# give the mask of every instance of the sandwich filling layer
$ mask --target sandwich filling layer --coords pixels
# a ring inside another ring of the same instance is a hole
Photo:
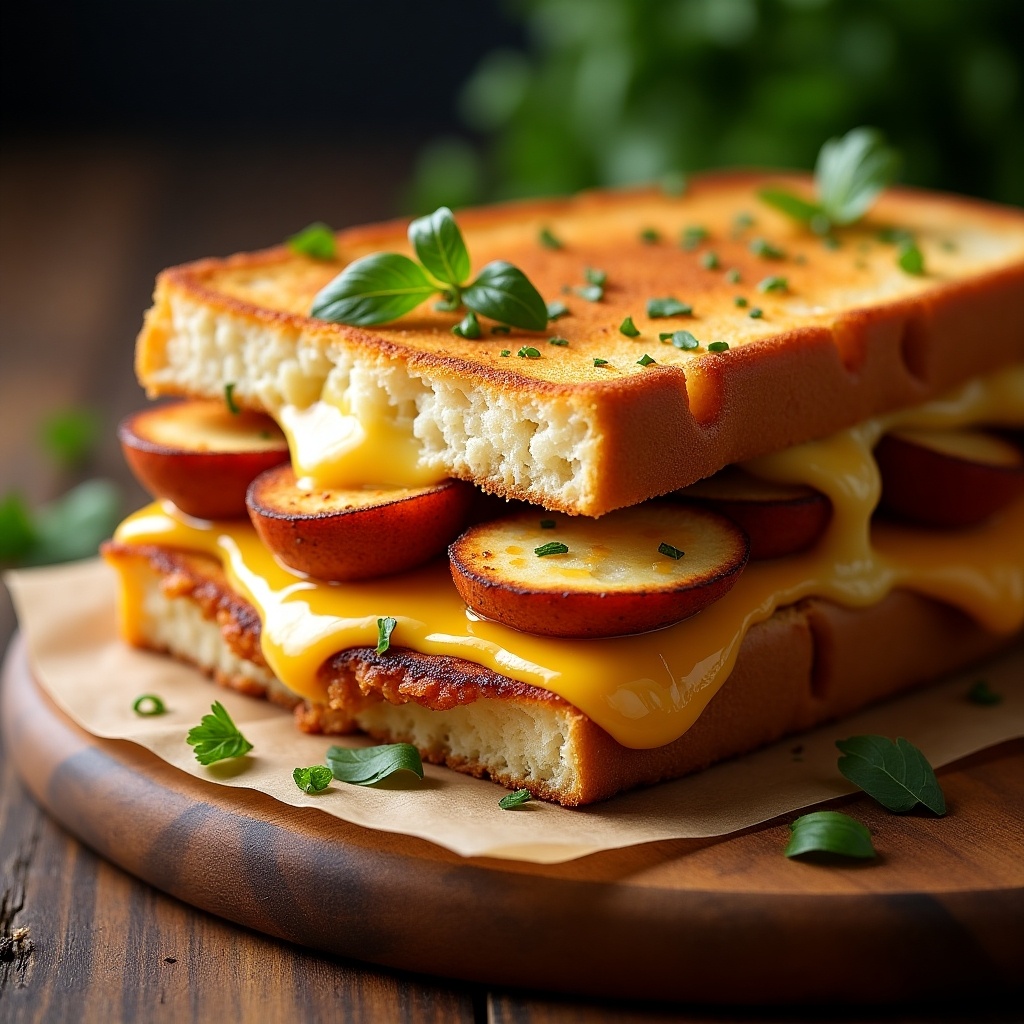
[[[744,467],[765,479],[810,485],[829,496],[834,512],[827,533],[813,549],[801,555],[749,564],[730,593],[692,618],[656,632],[601,640],[554,639],[525,634],[472,615],[459,598],[444,561],[401,575],[356,584],[323,583],[284,569],[262,545],[247,522],[191,520],[170,506],[152,505],[131,516],[114,537],[123,544],[151,544],[212,555],[220,560],[231,584],[260,613],[262,652],[275,676],[299,696],[320,703],[328,696],[319,667],[339,650],[377,645],[377,618],[391,616],[397,620],[391,644],[425,654],[454,656],[550,691],[570,702],[625,747],[646,748],[667,744],[688,730],[729,675],[746,632],[782,607],[814,595],[851,608],[877,603],[895,588],[911,590],[962,609],[992,633],[1009,634],[1024,625],[1024,501],[1019,500],[982,525],[965,530],[938,531],[871,521],[880,493],[880,477],[871,451],[884,432],[912,426],[953,430],[973,425],[1018,426],[1024,423],[1024,367],[1015,367],[982,381],[972,382],[950,397],[917,408],[874,418],[848,431],[754,461]],[[121,624],[128,639],[138,643],[137,602],[127,575],[122,579]]]

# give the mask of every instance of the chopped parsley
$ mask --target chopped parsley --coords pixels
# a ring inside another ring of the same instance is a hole
[[[665,332],[659,333],[659,339],[665,343],[670,343],[675,347],[682,350],[693,350],[698,348],[700,343],[691,332],[684,330],[679,330],[672,332]]]
[[[541,358],[541,354],[539,350],[532,346],[522,346],[516,355],[521,358],[537,359]]]
[[[554,321],[563,317],[570,315],[570,311],[563,301],[559,300],[555,300],[546,304],[548,321]]]
[[[680,242],[681,247],[687,251],[691,251],[695,249],[709,237],[709,233],[706,227],[699,226],[690,226],[683,230]]]
[[[763,238],[755,238],[750,243],[749,247],[751,252],[763,259],[772,260],[780,260],[785,258],[785,254],[783,250],[769,242]]]
[[[636,327],[631,316],[627,316],[620,325],[619,329],[620,333],[627,337],[634,338],[640,336],[641,332]]]
[[[647,301],[646,311],[649,318],[664,318],[676,316],[692,316],[692,306],[673,297],[665,297],[663,298],[652,298]]]
[[[569,342],[567,338],[557,336],[548,338],[548,344],[561,347],[569,347]]]
[[[645,367],[655,363],[656,361],[647,354],[646,353],[637,361],[637,365]]]
[[[784,292],[788,291],[788,281],[786,277],[776,275],[772,275],[761,280],[757,285],[757,290],[764,293],[775,292]]]
[[[707,344],[707,349],[709,352],[718,353],[728,351],[730,347],[729,343],[724,341],[715,341]]]
[[[701,256],[700,262],[702,267],[709,270],[715,270],[719,268],[720,262],[718,255],[713,251],[709,250],[704,252]]]
[[[600,367],[608,365],[608,360],[599,357],[595,357],[592,364],[596,367]]]
[[[560,554],[564,554],[568,553],[569,549],[567,545],[561,542],[552,541],[544,544],[534,549],[535,556],[543,557]]]
[[[641,231],[639,237],[642,243],[649,245],[656,244],[661,241],[661,235],[656,229],[648,227]]]

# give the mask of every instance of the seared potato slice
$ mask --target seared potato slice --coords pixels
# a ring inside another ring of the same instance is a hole
[[[455,586],[474,613],[526,632],[550,636],[596,638],[637,633],[665,626],[692,615],[721,597],[732,587],[748,558],[748,541],[739,526],[712,510],[662,501],[616,511],[597,520],[545,512],[540,508],[471,527],[448,548]]]
[[[982,522],[1024,492],[1024,450],[1010,438],[981,430],[908,430],[885,435],[876,447],[875,455],[883,480],[881,509],[900,518],[924,525],[942,527],[966,527]]]
[[[731,467],[676,493],[677,497],[700,503],[729,517],[745,531],[750,541],[750,558],[756,560],[780,557],[803,551],[817,542],[829,524],[832,512],[831,503],[827,496],[810,487],[775,483],[761,480],[735,467]]]
[[[264,414],[243,410],[233,414],[221,400],[185,400],[154,406],[125,417],[118,426],[118,436],[125,458],[137,479],[153,496],[170,501],[186,514],[205,519],[242,518],[246,513],[245,497],[248,484],[265,469],[289,460],[287,441],[277,424]]]
[[[337,489],[300,487],[291,466],[287,464],[266,471],[250,484],[246,500],[252,524],[267,547],[286,565],[294,570],[326,580],[351,581],[387,575],[415,567],[442,551],[463,526],[474,493],[471,485],[452,480],[425,487]]]

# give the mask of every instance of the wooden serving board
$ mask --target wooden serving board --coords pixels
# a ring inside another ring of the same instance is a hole
[[[939,772],[951,811],[946,818],[890,815],[863,796],[835,802],[870,826],[880,856],[874,863],[811,863],[784,858],[788,824],[780,820],[719,840],[677,840],[606,852],[556,866],[460,857],[425,841],[362,829],[312,809],[291,808],[258,793],[222,787],[187,776],[132,743],[98,739],[73,724],[34,683],[21,640],[14,640],[4,668],[2,702],[3,736],[13,762],[36,800],[82,841],[129,872],[184,901],[261,932],[359,960],[471,981],[608,996],[724,1003],[760,1003],[951,998],[1020,989],[1024,957],[1024,741],[1003,744]]]

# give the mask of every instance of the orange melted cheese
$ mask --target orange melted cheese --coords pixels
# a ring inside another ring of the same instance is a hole
[[[747,630],[782,606],[816,595],[853,608],[877,603],[894,588],[906,588],[961,608],[992,632],[1008,634],[1024,626],[1024,499],[970,531],[929,531],[870,521],[881,487],[871,449],[883,433],[900,426],[953,428],[978,423],[1024,423],[1024,366],[969,385],[950,398],[872,420],[841,434],[751,462],[746,468],[770,480],[811,484],[831,497],[834,511],[830,529],[812,551],[788,558],[749,564],[730,593],[692,618],[657,632],[602,640],[553,639],[524,634],[469,613],[454,588],[445,560],[399,576],[353,584],[326,583],[302,577],[282,567],[264,548],[247,522],[208,522],[188,519],[172,508],[152,505],[126,519],[115,538],[128,544],[157,544],[210,554],[221,559],[230,582],[261,614],[263,654],[277,677],[298,694],[318,702],[327,696],[318,670],[327,657],[346,648],[377,645],[377,617],[394,616],[398,622],[391,643],[424,653],[456,656],[554,692],[575,705],[623,745],[639,748],[662,746],[686,732],[728,676]],[[129,639],[137,636],[138,603],[126,578],[121,601],[122,627]]]

